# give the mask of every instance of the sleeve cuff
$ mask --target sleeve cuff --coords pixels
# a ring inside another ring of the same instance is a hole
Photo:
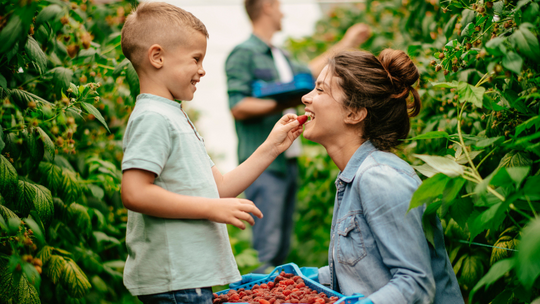
[[[398,289],[394,286],[390,284],[386,285],[368,297],[374,304],[383,304],[387,303],[392,304],[407,304],[406,300]]]
[[[319,267],[318,274],[319,283],[323,285],[331,285],[331,279],[330,275],[329,266],[325,266],[320,268]]]
[[[149,171],[159,176],[162,171],[163,168],[157,164],[153,162],[147,160],[141,159],[129,159],[131,160],[127,160],[122,163],[122,172],[129,169],[140,169],[144,170]]]

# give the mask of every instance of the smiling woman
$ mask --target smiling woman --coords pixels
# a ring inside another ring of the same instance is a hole
[[[412,167],[389,151],[397,146],[409,133],[409,117],[419,113],[421,103],[417,91],[411,86],[420,78],[417,69],[409,57],[402,51],[386,49],[377,57],[367,52],[354,51],[340,53],[331,59],[318,78],[315,89],[303,97],[306,114],[312,118],[305,126],[304,137],[323,145],[331,158],[340,170],[336,183],[337,189],[332,222],[328,266],[319,269],[319,280],[346,295],[358,293],[368,296],[366,302],[385,303],[463,303],[457,280],[445,249],[443,232],[438,218],[434,234],[434,247],[428,246],[422,227],[422,216],[424,208],[409,209],[410,198],[421,183]],[[406,98],[413,94],[413,102],[407,103]]]

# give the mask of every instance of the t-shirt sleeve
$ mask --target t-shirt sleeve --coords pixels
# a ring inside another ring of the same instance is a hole
[[[122,162],[122,171],[130,169],[140,169],[152,172],[159,176],[164,168],[170,154],[171,148],[171,133],[168,120],[163,116],[157,113],[151,112],[147,112],[133,119],[127,128],[124,136],[124,156]]]
[[[225,68],[227,77],[227,90],[229,98],[229,107],[232,108],[245,97],[252,96],[252,90],[251,86],[254,79],[250,70],[252,55],[252,50],[241,48],[237,48],[232,51],[227,59]]]

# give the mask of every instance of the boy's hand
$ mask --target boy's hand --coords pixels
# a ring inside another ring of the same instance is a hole
[[[246,228],[244,221],[248,222],[252,227],[255,223],[254,220],[250,213],[262,219],[263,215],[262,212],[256,207],[254,203],[246,199],[232,198],[223,198],[216,201],[216,204],[212,204],[210,207],[208,219],[215,222],[229,224],[233,225],[243,230]]]
[[[297,115],[293,114],[286,114],[276,123],[273,129],[264,143],[269,145],[274,153],[276,157],[288,148],[289,148],[293,141],[302,133],[303,129],[299,122],[296,120]]]

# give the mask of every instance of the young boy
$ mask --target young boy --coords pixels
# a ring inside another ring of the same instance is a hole
[[[141,92],[128,122],[124,137],[122,200],[128,210],[128,221],[126,241],[128,256],[124,272],[124,283],[131,293],[145,303],[212,303],[212,291],[210,286],[227,284],[241,279],[231,249],[225,223],[245,229],[244,221],[254,225],[253,215],[262,218],[262,214],[251,201],[235,198],[255,180],[278,155],[289,147],[302,131],[294,114],[285,115],[275,126],[268,138],[251,157],[234,170],[222,176],[208,156],[202,139],[177,100],[192,100],[196,85],[205,74],[202,63],[206,53],[207,31],[203,23],[191,14],[175,6],[157,2],[143,2],[127,19],[122,30],[122,50],[138,72]]]

